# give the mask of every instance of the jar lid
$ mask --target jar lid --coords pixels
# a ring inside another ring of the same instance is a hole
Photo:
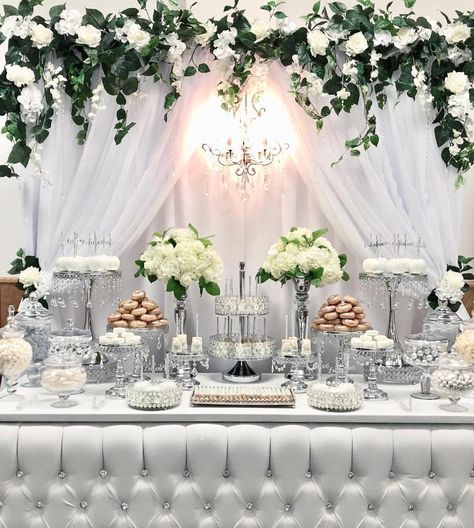
[[[72,354],[67,354],[57,353],[50,356],[44,361],[44,365],[48,367],[65,368],[70,368],[80,366],[82,365],[82,361],[80,357]]]
[[[74,323],[73,319],[68,319],[64,328],[63,329],[51,332],[51,336],[55,338],[76,338],[83,338],[79,340],[89,341],[92,340],[91,332],[88,330],[81,329],[74,327]]]
[[[446,325],[461,326],[462,320],[458,314],[447,307],[440,305],[427,316],[424,323],[433,324],[439,324]]]
[[[427,341],[425,342],[448,344],[448,339],[440,334],[434,333],[419,333],[417,334],[413,334],[405,336],[405,341],[408,342]]]
[[[440,369],[457,370],[473,370],[473,365],[459,356],[455,353],[448,353],[440,357],[439,366]]]
[[[15,310],[13,305],[8,306],[8,312],[7,321],[6,325],[0,330],[0,336],[4,339],[19,338],[23,338],[24,334],[18,327],[15,323],[16,323]]]
[[[25,320],[42,320],[46,323],[51,321],[51,315],[47,309],[42,306],[38,299],[38,295],[35,291],[30,293],[29,297],[22,302],[20,306],[19,311],[15,319],[21,323]]]

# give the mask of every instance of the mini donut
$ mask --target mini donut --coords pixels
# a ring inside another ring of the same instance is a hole
[[[125,300],[121,300],[118,305],[121,309],[123,306],[123,302],[124,304]]]
[[[139,320],[135,320],[130,322],[130,327],[133,328],[145,328],[147,325],[148,324],[144,321]]]
[[[355,316],[356,319],[363,320],[365,317],[365,313],[356,313]]]
[[[117,313],[110,314],[107,319],[108,319],[108,322],[112,323],[118,321],[122,320],[120,319],[122,318],[120,313],[116,312]]]
[[[130,313],[129,311],[121,307],[119,309],[118,307],[118,312],[121,314],[126,314]]]
[[[122,307],[129,311],[131,311],[137,308],[139,303],[135,300],[126,300],[125,302],[124,300]]]
[[[158,313],[160,314],[157,314],[158,319],[160,320],[165,319],[164,314],[162,313]]]
[[[354,306],[352,310],[353,312],[357,314],[361,314],[364,313],[364,309],[362,307],[358,306]]]
[[[157,308],[148,311],[149,314],[154,315],[160,315],[162,313],[160,308],[159,307],[155,307]]]
[[[336,306],[326,306],[320,310],[320,312],[323,316],[328,313],[331,313],[336,311]]]
[[[342,324],[348,327],[355,327],[359,325],[359,320],[351,319],[344,319]]]
[[[147,312],[146,308],[142,307],[132,310],[131,312],[134,316],[138,316],[139,317],[147,313]]]
[[[326,320],[323,318],[316,318],[313,322],[313,324],[317,325],[322,324],[324,324]]]
[[[129,326],[128,322],[123,320],[117,320],[119,321],[114,321],[112,324],[113,327],[120,328],[128,328]]]
[[[329,297],[328,296],[327,303],[329,305],[335,305],[339,304],[343,300],[342,296],[337,294],[338,295],[333,295]]]
[[[131,314],[127,313],[129,314],[124,314],[122,315],[122,319],[127,321],[131,321],[135,320],[135,315]]]
[[[360,325],[359,323],[358,329],[359,331],[364,332],[370,329],[371,327],[369,325],[361,323]]]
[[[331,324],[320,324],[319,326],[319,330],[326,332],[330,332],[334,330],[334,326]]]
[[[349,330],[350,329],[346,326],[342,325],[336,325],[334,328],[335,331],[338,332],[348,332]]]
[[[356,317],[354,312],[350,311],[352,312],[349,312],[341,313],[340,316],[341,319],[354,319]]]
[[[344,302],[352,304],[354,306],[358,305],[359,303],[359,301],[354,297],[349,295],[345,295],[343,298],[343,300]]]
[[[351,312],[353,307],[352,306],[351,304],[347,303],[341,303],[336,306],[336,311],[340,314]]]
[[[324,314],[324,319],[326,319],[326,321],[331,321],[339,318],[337,312],[329,312]]]
[[[158,319],[156,315],[146,314],[142,315],[141,315],[140,319],[143,321],[148,322],[146,323],[157,321]]]
[[[330,321],[330,323],[334,325],[338,325],[342,324],[342,320],[338,317],[339,318]]]
[[[320,309],[324,308],[328,306],[328,305],[326,302],[324,303],[320,306]]]
[[[132,292],[132,300],[139,301],[137,302],[143,301],[144,298],[145,300],[146,295],[145,291],[139,289]]]
[[[149,300],[143,300],[141,304],[142,307],[147,309],[148,310],[153,310],[157,308],[157,304],[153,301]]]

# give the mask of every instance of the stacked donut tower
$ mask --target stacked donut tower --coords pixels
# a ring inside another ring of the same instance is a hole
[[[148,298],[144,290],[136,290],[132,292],[131,299],[124,300],[119,303],[117,311],[108,316],[108,323],[115,328],[129,328],[133,329],[156,328],[162,327],[168,325],[168,321],[164,316],[163,312],[155,301]]]
[[[343,296],[338,294],[328,297],[327,302],[322,305],[319,311],[318,317],[313,321],[312,327],[323,332],[364,332],[372,328],[369,322],[365,321],[365,313],[360,303],[355,297],[348,295]]]

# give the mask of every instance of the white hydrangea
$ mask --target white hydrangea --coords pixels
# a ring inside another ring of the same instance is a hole
[[[451,62],[457,67],[466,62],[472,60],[472,53],[470,49],[462,49],[456,46],[448,48],[448,57]]]
[[[58,34],[63,35],[68,35],[73,36],[77,34],[82,22],[82,14],[78,10],[74,9],[66,10],[66,9],[61,12],[60,16],[60,20],[55,24],[55,29]]]
[[[54,111],[60,110],[62,103],[62,96],[64,88],[65,83],[67,79],[62,74],[62,67],[55,67],[53,63],[47,62],[45,66],[43,77],[46,89],[49,89],[51,96],[53,100],[52,107]]]
[[[343,64],[342,71],[343,75],[350,76],[348,77],[354,78],[357,76],[358,72],[357,65],[357,61],[352,59],[352,60],[347,61]]]
[[[41,274],[40,269],[36,267],[31,266],[20,272],[18,276],[18,281],[26,288],[33,286],[36,288],[39,286],[41,279]]]
[[[219,282],[223,272],[223,265],[221,257],[210,245],[206,246],[189,227],[183,229],[172,229],[162,236],[156,235],[141,256],[143,261],[146,274],[151,275],[156,275],[158,279],[165,284],[172,278],[180,282],[182,286],[186,288],[193,282],[197,282],[202,277],[208,282]],[[171,238],[175,245],[170,242]]]
[[[126,19],[122,27],[116,27],[115,32],[115,38],[123,43],[129,43],[132,48],[139,50],[143,48],[148,45],[151,39],[151,35],[146,31],[141,28],[136,22],[130,19]]]
[[[393,37],[390,31],[384,30],[378,30],[380,31],[375,31],[374,36],[373,43],[374,47],[380,46],[385,47],[386,47],[390,46],[393,42]]]
[[[20,103],[21,117],[24,122],[29,124],[33,124],[36,122],[44,108],[43,101],[42,103],[43,95],[39,88],[35,85],[30,85],[23,88],[18,98],[18,102]]]
[[[18,37],[22,39],[26,39],[30,35],[30,31],[31,19],[29,16],[25,17],[14,15],[5,18],[4,22],[1,27],[1,31],[4,36],[9,39],[14,36]]]
[[[21,87],[33,83],[35,79],[35,75],[33,70],[27,67],[20,66],[15,64],[13,65],[7,64],[5,68],[6,68],[6,79],[12,82],[18,87]]]
[[[236,55],[234,51],[230,46],[235,44],[235,40],[237,36],[237,29],[233,27],[231,29],[222,31],[214,43],[214,55],[217,59],[222,60],[231,57],[235,57]]]
[[[312,230],[305,228],[296,228],[288,233],[277,242],[270,247],[262,267],[275,280],[280,281],[289,273],[301,273],[305,275],[318,268],[323,267],[324,271],[321,281],[320,286],[332,284],[340,280],[343,274],[337,252],[326,238],[320,237],[313,240]]]
[[[186,51],[186,44],[180,40],[178,35],[175,31],[164,36],[164,39],[169,48],[166,61],[172,63],[181,58],[183,53]]]
[[[443,32],[445,37],[448,44],[453,44],[462,43],[466,41],[470,36],[471,32],[471,28],[465,24],[460,22],[454,22],[446,27]]]

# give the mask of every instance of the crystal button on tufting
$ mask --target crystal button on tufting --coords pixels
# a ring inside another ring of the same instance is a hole
[[[333,506],[331,502],[327,502],[325,507],[326,507],[327,510],[332,510]]]
[[[87,509],[88,505],[86,501],[82,501],[80,504],[80,508],[83,509]]]
[[[413,511],[415,508],[413,504],[409,504],[408,509],[409,511]]]
[[[432,471],[430,471],[428,475],[429,478],[432,479],[436,476],[434,472]]]
[[[450,502],[447,506],[447,510],[450,511],[451,511],[455,508],[454,507]]]
[[[103,470],[100,470],[99,474],[101,478],[105,478],[107,475],[107,471],[105,469],[101,469]]]
[[[18,470],[16,474],[17,478],[22,478],[24,474],[22,470]]]
[[[227,479],[228,478],[230,477],[230,472],[229,470],[225,470],[223,473],[223,478]]]
[[[211,510],[211,504],[209,503],[205,503],[203,507],[204,509],[204,510],[208,511]]]
[[[368,509],[369,511],[373,511],[374,510],[374,506],[372,504],[368,504]]]
[[[128,504],[126,503],[122,503],[121,505],[121,509],[124,511],[128,510]]]
[[[64,479],[66,477],[66,473],[62,470],[58,473],[58,478],[60,479]]]
[[[167,510],[171,508],[170,507],[169,501],[168,503],[167,501],[163,503],[163,509]]]
[[[267,478],[271,478],[272,476],[272,472],[271,470],[267,470],[266,475]]]
[[[354,477],[354,473],[352,471],[348,473],[348,478],[351,479]]]
[[[35,503],[35,507],[39,509],[42,509],[44,505],[42,501],[38,501]]]
[[[289,512],[291,510],[291,506],[290,504],[286,504],[284,507],[284,511],[287,512]]]
[[[311,479],[312,477],[312,473],[311,471],[307,471],[305,475],[306,478]]]
[[[250,503],[247,503],[246,509],[248,510],[252,510],[253,508],[253,503],[249,502]]]
[[[392,471],[390,471],[388,475],[389,480],[390,479],[394,479],[395,477],[395,473]]]
[[[186,469],[183,473],[183,477],[185,478],[189,478],[190,476],[190,472],[187,470]]]
[[[148,477],[148,470],[144,469],[142,469],[140,473],[143,478],[144,478]]]

